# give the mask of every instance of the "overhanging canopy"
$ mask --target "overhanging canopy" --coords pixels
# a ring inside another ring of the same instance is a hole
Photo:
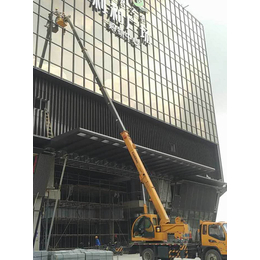
[[[50,149],[56,153],[60,152],[61,153],[71,154],[70,160],[73,161],[75,166],[81,163],[87,163],[94,166],[95,164],[107,167],[113,166],[115,168],[130,172],[137,172],[125,144],[122,140],[81,128],[78,128],[53,138],[51,140],[46,146],[46,148]],[[151,176],[174,178],[183,178],[189,176],[193,176],[200,175],[204,176],[215,171],[214,168],[184,159],[173,155],[168,154],[145,147],[138,145],[136,145],[137,150],[147,170]]]

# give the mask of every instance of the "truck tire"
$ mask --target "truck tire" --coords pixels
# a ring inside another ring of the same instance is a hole
[[[205,255],[203,259],[206,260],[221,260],[221,256],[220,256],[219,252],[213,249],[208,250],[205,254]]]
[[[155,260],[155,258],[153,250],[149,248],[146,248],[142,253],[142,260]]]

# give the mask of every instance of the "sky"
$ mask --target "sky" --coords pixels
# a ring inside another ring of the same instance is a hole
[[[178,0],[178,2],[190,12],[197,20],[203,24],[204,28],[210,73],[213,95],[213,101],[215,106],[215,110],[221,158],[224,177],[226,183],[228,176],[227,171],[227,4],[226,0],[211,1],[207,0]],[[217,217],[216,221],[227,221],[227,191],[220,199]]]

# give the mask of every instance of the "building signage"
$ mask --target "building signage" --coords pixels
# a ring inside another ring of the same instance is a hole
[[[151,42],[151,40],[149,32],[145,25],[145,15],[148,11],[144,6],[144,0],[119,0],[117,3],[111,0],[109,8],[107,8],[106,0],[91,0],[91,5],[97,12],[101,12],[102,15],[107,15],[106,28],[109,31],[113,32],[117,36],[123,39],[128,42],[133,46],[140,46],[141,43],[148,46]],[[133,24],[138,25],[137,37],[132,37],[130,33],[130,25]],[[126,17],[125,14],[124,10],[126,10]]]
[[[144,0],[129,0],[130,5],[134,6],[135,7],[141,11],[146,13],[147,12],[149,11],[144,7]]]

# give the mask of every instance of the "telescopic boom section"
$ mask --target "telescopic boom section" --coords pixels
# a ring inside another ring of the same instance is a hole
[[[57,16],[56,23],[62,27],[65,27],[67,22],[72,30],[74,35],[77,40],[82,52],[83,52],[84,57],[89,65],[92,72],[93,73],[102,94],[119,128],[122,137],[126,145],[136,167],[139,173],[139,177],[142,184],[143,183],[149,195],[160,218],[160,225],[170,223],[169,218],[153,185],[151,180],[144,166],[136,149],[135,145],[132,141],[130,136],[123,123],[112,101],[103,85],[90,57],[87,52],[80,39],[71,21],[70,22],[70,17],[65,15],[64,13],[59,13],[56,9],[55,15]]]
[[[62,26],[62,25],[66,26],[66,22],[69,23],[69,24],[78,43],[80,47],[84,57],[88,64],[100,89],[101,92],[105,99],[107,105],[116,121],[117,124],[120,130],[120,132],[126,131],[125,127],[120,118],[116,109],[115,108],[113,103],[102,83],[98,74],[89,55],[88,55],[87,51],[83,45],[74,27],[74,26],[70,20],[69,16],[65,16],[64,13],[62,16],[58,16],[56,20],[58,24],[58,25]]]
[[[132,141],[127,131],[124,131],[120,133],[125,143],[132,158],[139,173],[139,177],[142,184],[143,183],[151,199],[158,214],[160,218],[160,225],[170,223],[169,217],[168,216],[155,189],[149,176],[136,149],[135,145]]]

